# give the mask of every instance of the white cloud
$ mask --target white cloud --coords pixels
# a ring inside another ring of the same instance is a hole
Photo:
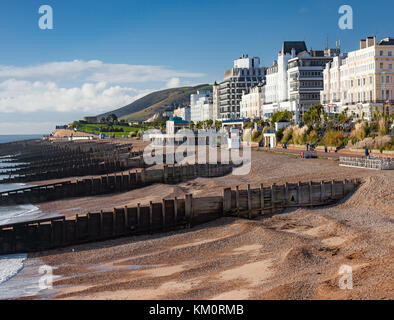
[[[85,61],[79,60],[64,62],[54,62],[33,66],[24,67],[4,66],[0,66],[0,79],[19,79],[39,81],[49,81],[54,80],[58,81],[67,80],[77,80],[98,82],[102,81],[112,83],[139,83],[153,81],[161,81],[165,82],[174,77],[195,78],[204,76],[205,74],[176,71],[161,66],[139,65],[115,64],[106,64],[98,60]]]
[[[151,89],[136,89],[133,84],[155,82],[159,88],[168,87],[176,87],[183,83],[190,82],[184,79],[196,79],[204,74],[175,71],[165,67],[158,66],[116,64],[107,64],[97,60],[86,61],[74,60],[75,61],[55,62],[26,67],[0,66],[0,113],[27,113],[40,111],[61,112],[83,112],[94,115],[124,106],[155,90]]]
[[[90,83],[84,83],[81,87],[66,88],[60,87],[54,82],[49,82],[18,80],[13,79],[0,82],[0,112],[9,113],[26,113],[38,111],[77,112],[84,112],[94,114],[98,114],[107,110],[123,106],[150,92],[152,90],[138,90],[133,88],[118,86],[120,85],[111,86],[104,82]]]
[[[167,88],[174,88],[179,87],[181,82],[180,78],[172,78],[169,80],[168,81],[166,85]]]

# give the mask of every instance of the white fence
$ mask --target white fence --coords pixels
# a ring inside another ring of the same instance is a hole
[[[365,168],[380,170],[390,170],[394,169],[394,161],[391,159],[370,159],[366,158],[348,157],[340,157],[340,166],[358,167]]]

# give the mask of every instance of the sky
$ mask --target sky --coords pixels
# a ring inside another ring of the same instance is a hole
[[[95,115],[121,107],[153,91],[167,88],[221,81],[225,70],[231,68],[234,60],[244,54],[260,57],[263,66],[270,66],[275,59],[283,41],[301,40],[306,41],[307,47],[316,50],[325,48],[327,37],[330,47],[334,47],[337,40],[341,41],[342,52],[358,49],[359,39],[375,35],[380,39],[390,36],[394,38],[394,0],[361,1],[309,0],[286,1],[246,0],[146,0],[142,1],[128,0],[1,0],[0,5],[0,134],[44,134],[52,132],[55,125],[69,123],[84,116]],[[342,5],[350,5],[353,10],[353,29],[341,30],[337,24],[342,15],[337,12]],[[53,29],[42,30],[38,24],[46,12],[39,14],[39,8],[43,5],[49,5],[53,11]]]

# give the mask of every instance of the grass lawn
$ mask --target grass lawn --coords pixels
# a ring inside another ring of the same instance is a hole
[[[116,137],[128,136],[130,133],[139,131],[143,128],[137,127],[125,125],[113,125],[112,128],[117,129],[123,129],[123,132],[105,132],[103,133],[107,136],[112,136],[114,133]],[[106,124],[85,124],[79,123],[78,126],[78,130],[90,133],[98,134],[101,133],[100,128],[104,127],[108,127],[108,125]]]

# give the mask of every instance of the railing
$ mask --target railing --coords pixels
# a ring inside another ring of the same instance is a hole
[[[366,158],[348,157],[340,157],[340,165],[343,166],[357,167],[373,169],[380,170],[393,170],[394,168],[394,161],[391,159],[370,159]]]

